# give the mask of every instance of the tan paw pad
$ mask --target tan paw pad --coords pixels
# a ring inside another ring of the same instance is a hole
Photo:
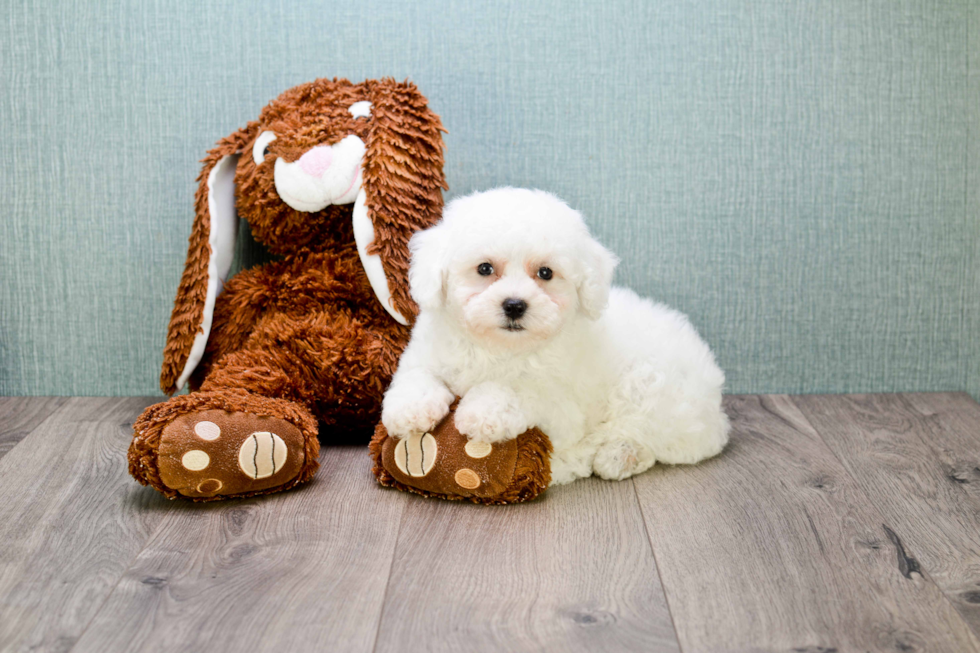
[[[257,432],[252,434],[242,443],[239,453],[239,466],[244,473],[254,479],[263,479],[271,476],[280,470],[286,462],[288,452],[284,441],[276,434],[269,432]]]
[[[430,433],[414,435],[401,440],[395,447],[395,463],[401,472],[412,477],[422,477],[427,475],[435,464],[437,456],[437,445],[435,439]]]

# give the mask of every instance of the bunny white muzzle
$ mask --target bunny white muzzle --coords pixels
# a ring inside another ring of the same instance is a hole
[[[298,160],[290,163],[279,157],[275,162],[274,175],[276,190],[283,201],[293,209],[305,212],[319,211],[329,205],[340,205],[353,203],[361,187],[362,181],[362,164],[366,149],[364,142],[357,135],[350,135],[334,145],[317,146],[309,150]]]

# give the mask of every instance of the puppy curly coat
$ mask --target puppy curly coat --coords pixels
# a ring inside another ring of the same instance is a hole
[[[712,353],[683,314],[610,284],[617,258],[591,237],[579,213],[551,194],[542,191],[502,188],[459,198],[447,206],[441,223],[411,237],[410,288],[421,312],[383,402],[382,423],[392,437],[401,438],[429,431],[447,415],[456,396],[462,397],[454,416],[456,428],[470,439],[493,443],[512,439],[534,425],[550,437],[554,450],[551,460],[552,483],[560,484],[593,474],[617,481],[649,469],[656,462],[690,465],[719,453],[727,443],[729,424],[721,405],[724,377]]]

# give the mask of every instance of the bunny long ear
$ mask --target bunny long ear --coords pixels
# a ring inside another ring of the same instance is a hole
[[[363,169],[363,194],[355,204],[353,219],[362,262],[380,302],[396,320],[404,324],[415,319],[418,309],[410,296],[408,275],[410,259],[408,243],[413,233],[437,223],[443,206],[442,191],[447,189],[443,172],[443,144],[441,133],[445,131],[439,117],[428,108],[426,99],[412,83],[384,79],[370,83],[369,92],[371,99],[370,116],[373,126],[367,138]],[[373,227],[373,238],[369,238],[369,229]]]
[[[168,331],[160,382],[163,391],[170,395],[181,389],[202,358],[211,328],[215,300],[223,289],[234,255],[238,223],[235,205],[235,175],[238,156],[254,138],[257,122],[248,126],[219,141],[203,161],[203,168],[198,178],[199,186],[195,199],[196,214],[191,234],[185,267],[177,293]]]

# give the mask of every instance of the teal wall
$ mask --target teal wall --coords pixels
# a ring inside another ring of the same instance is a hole
[[[154,394],[167,322],[185,254],[198,161],[213,142],[256,116],[263,104],[289,86],[321,76],[412,78],[446,124],[448,198],[502,184],[548,188],[584,212],[597,234],[623,258],[617,280],[686,311],[716,350],[733,392],[967,390],[980,397],[980,236],[977,153],[980,100],[980,3],[890,0],[773,0],[472,2],[294,2],[155,0],[75,2],[11,0],[0,18],[0,394]]]

